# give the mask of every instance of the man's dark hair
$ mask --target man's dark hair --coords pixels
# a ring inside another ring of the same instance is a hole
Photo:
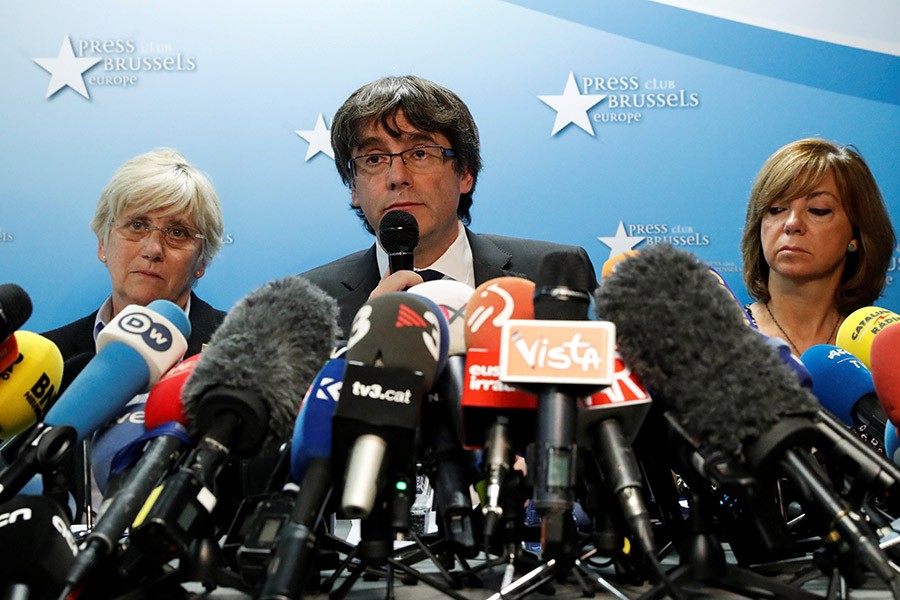
[[[412,75],[384,77],[365,85],[353,92],[335,114],[331,130],[331,141],[339,174],[345,185],[352,188],[354,175],[349,165],[353,150],[360,145],[360,131],[371,123],[379,123],[391,135],[399,138],[403,134],[396,126],[396,115],[401,109],[410,124],[421,131],[444,134],[455,153],[455,170],[461,176],[467,169],[473,178],[471,191],[460,196],[457,214],[463,224],[468,225],[471,220],[470,210],[478,174],[481,169],[480,145],[477,127],[467,106],[454,92],[435,83]],[[371,234],[375,233],[360,207],[353,207],[365,227]]]

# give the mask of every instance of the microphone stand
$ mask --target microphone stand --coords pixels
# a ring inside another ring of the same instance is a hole
[[[409,534],[420,553],[431,559],[447,583],[443,583],[412,568],[409,563],[412,556],[402,557],[403,549],[400,554],[401,558],[392,550],[392,539],[390,523],[390,508],[380,498],[370,515],[361,521],[361,541],[355,546],[331,534],[325,536],[324,544],[339,552],[347,555],[334,572],[321,586],[322,592],[327,592],[332,600],[341,600],[346,597],[360,576],[386,579],[386,600],[394,599],[394,570],[399,569],[415,580],[420,581],[456,600],[468,600],[452,588],[460,588],[459,583],[443,567],[438,559],[413,531]],[[346,570],[347,576],[336,591],[330,592],[333,586]]]
[[[686,536],[678,541],[679,565],[667,573],[666,581],[656,584],[651,590],[640,596],[638,600],[655,600],[665,598],[670,592],[670,585],[683,586],[694,583],[758,598],[762,597],[795,600],[813,600],[822,598],[793,585],[784,583],[746,568],[727,562],[724,549],[715,531],[715,518],[717,497],[713,495],[706,477],[695,469],[702,468],[715,473],[716,486],[724,493],[745,498],[751,503],[760,504],[754,497],[752,481],[743,470],[728,457],[718,453],[704,455],[688,442],[690,438],[667,413],[660,418],[655,416],[647,421],[649,427],[669,440],[668,447],[676,447],[682,469],[680,473],[687,485],[686,493],[689,507]],[[693,457],[685,460],[684,453]],[[767,540],[774,545],[777,539]]]
[[[504,535],[502,540],[505,556],[501,555],[496,561],[485,562],[484,568],[506,563],[507,567],[500,589],[488,600],[513,599],[523,598],[535,591],[543,588],[542,593],[553,594],[553,581],[564,581],[569,574],[575,578],[584,596],[591,597],[598,591],[598,586],[621,600],[628,600],[627,596],[594,569],[590,560],[602,551],[595,545],[586,551],[581,549],[585,540],[579,534],[571,518],[563,521],[567,529],[563,534],[566,539],[572,540],[571,549],[565,553],[546,556],[543,561],[532,557],[521,549],[521,543],[525,537],[522,525],[524,518],[524,487],[521,474],[516,471],[513,479],[518,480],[519,493],[504,492],[504,498],[512,501],[504,503],[503,519],[501,525]],[[517,579],[513,579],[514,571],[529,569]]]

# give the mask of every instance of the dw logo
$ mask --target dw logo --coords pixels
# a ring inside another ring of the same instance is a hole
[[[172,345],[173,337],[169,329],[164,325],[155,322],[145,314],[136,312],[124,316],[119,322],[119,327],[127,333],[141,336],[148,346],[158,351],[163,352],[169,349]]]

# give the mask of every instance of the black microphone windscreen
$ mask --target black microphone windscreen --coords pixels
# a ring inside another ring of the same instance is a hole
[[[596,292],[598,317],[615,322],[620,354],[663,409],[674,411],[683,427],[694,436],[732,455],[742,456],[742,445],[755,439],[787,416],[813,417],[819,408],[816,400],[782,364],[776,352],[746,324],[740,309],[726,289],[719,285],[706,266],[692,254],[665,244],[650,246],[637,255],[622,261]]]
[[[336,302],[316,285],[299,276],[289,276],[265,284],[238,301],[212,336],[193,372],[186,381],[182,392],[184,411],[195,434],[204,394],[212,388],[220,387],[248,392],[263,402],[268,410],[268,429],[263,445],[271,446],[289,438],[302,396],[328,358],[338,332]]]
[[[576,260],[571,252],[553,251],[545,254],[541,257],[538,274],[535,283],[537,288],[543,288],[566,287],[578,290],[591,290],[596,286],[587,264],[583,261]]]
[[[12,283],[0,284],[0,341],[4,340],[17,330],[30,318],[33,308],[29,295],[19,285]]]
[[[590,293],[596,287],[589,264],[585,261],[579,260],[571,252],[553,251],[543,255],[540,261],[538,275],[535,281],[534,306],[535,319],[566,320],[587,320],[590,300]]]
[[[418,224],[414,216],[407,211],[393,210],[384,215],[379,226],[379,239],[384,250],[389,254],[400,252],[412,252],[418,244],[419,236]]]
[[[62,508],[51,498],[40,495],[20,495],[0,505],[0,559],[0,586],[4,591],[4,597],[39,598],[56,598],[63,589],[65,576],[77,552],[77,544],[70,530],[71,525]]]

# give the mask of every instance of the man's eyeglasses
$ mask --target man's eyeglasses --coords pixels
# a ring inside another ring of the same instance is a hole
[[[196,241],[206,239],[206,236],[191,228],[183,225],[174,225],[163,227],[154,226],[145,221],[137,219],[133,219],[120,224],[113,223],[116,232],[124,239],[135,242],[144,240],[152,231],[159,231],[170,248],[183,249],[194,247]]]
[[[455,157],[455,152],[451,149],[436,145],[427,145],[410,148],[398,153],[378,153],[366,154],[352,158],[348,162],[348,166],[353,173],[371,176],[382,174],[388,170],[392,163],[393,158],[399,156],[408,170],[415,173],[431,172],[439,168],[443,163],[444,157]]]

